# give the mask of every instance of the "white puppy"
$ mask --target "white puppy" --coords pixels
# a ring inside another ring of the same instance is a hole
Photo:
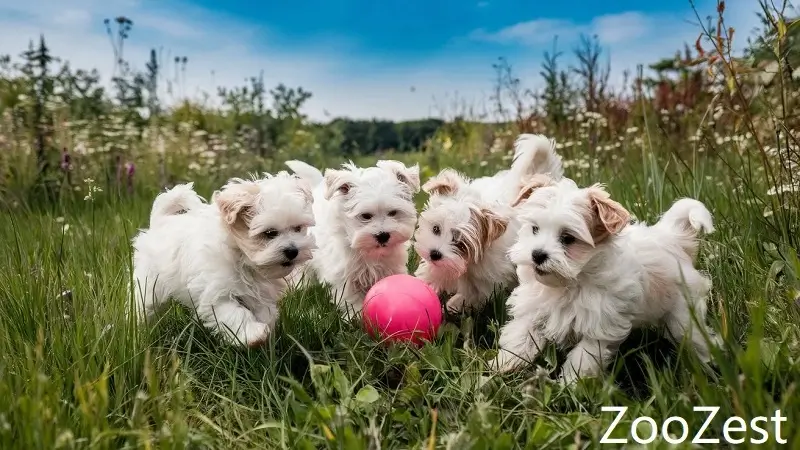
[[[324,175],[317,169],[301,161],[286,161],[287,166],[313,186],[313,208],[316,224],[311,230],[318,246],[308,267],[311,276],[332,286],[337,303],[346,315],[360,312],[366,292],[379,280],[390,275],[407,273],[408,247],[416,221],[416,209],[412,198],[419,190],[419,166],[407,167],[401,162],[381,159],[374,167],[360,168],[351,163],[342,165],[342,169],[326,169]]]
[[[516,198],[524,182],[535,174],[548,174],[559,179],[563,173],[561,159],[555,152],[555,142],[541,135],[522,134],[516,139],[514,159],[510,170],[504,170],[492,176],[471,180],[451,169],[446,169],[424,184],[423,190],[431,196],[421,215],[415,237],[415,250],[423,260],[414,275],[429,283],[437,290],[454,294],[447,302],[447,308],[452,312],[481,308],[496,287],[509,287],[516,283],[515,269],[506,254],[516,237],[518,226],[511,204]]]
[[[307,231],[313,224],[311,188],[302,180],[284,171],[258,180],[234,179],[213,195],[211,204],[206,203],[194,192],[192,183],[177,186],[155,198],[150,217],[150,229],[141,231],[134,239],[134,275],[136,307],[141,319],[148,318],[171,297],[194,310],[205,326],[219,330],[227,342],[257,346],[265,342],[273,329],[278,316],[277,302],[287,286],[285,279],[295,267],[311,259],[314,241]]]
[[[715,346],[719,339],[705,326],[706,297],[713,283],[694,268],[700,231],[713,232],[712,216],[704,205],[693,199],[679,199],[655,225],[631,224],[628,211],[610,198],[600,185],[581,189],[568,178],[555,183],[545,177],[535,177],[521,193],[518,218],[522,221],[517,241],[508,254],[517,267],[520,283],[507,302],[512,319],[502,328],[499,342],[500,352],[492,367],[506,372],[534,359],[548,340],[563,345],[578,342],[568,355],[560,379],[569,383],[583,376],[594,376],[601,373],[620,344],[634,328],[647,324],[664,324],[671,338],[680,340],[686,335],[703,362],[711,360],[709,346],[700,331],[693,331],[693,314],[700,326],[704,327]]]

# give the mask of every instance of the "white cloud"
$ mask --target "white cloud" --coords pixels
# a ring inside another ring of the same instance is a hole
[[[601,16],[593,19],[589,29],[591,33],[597,35],[599,40],[606,44],[616,44],[630,41],[630,40],[639,38],[647,34],[648,29],[652,27],[652,19],[638,12],[627,12],[619,14]]]
[[[472,32],[470,37],[475,40],[495,43],[506,44],[536,45],[551,42],[554,36],[564,33],[571,35],[575,32],[573,24],[569,21],[552,19],[539,19],[518,23],[501,29],[495,32],[489,32],[484,29],[479,29]]]
[[[538,19],[517,23],[492,32],[481,29],[476,30],[470,35],[474,40],[504,44],[535,45],[551,42],[554,36],[558,35],[560,40],[572,42],[581,34],[589,36],[596,35],[602,44],[617,44],[641,37],[652,31],[653,24],[657,19],[638,12],[631,11],[618,14],[612,14],[595,17],[590,23],[577,23],[569,20],[559,19]]]
[[[202,91],[215,97],[217,86],[241,86],[247,78],[263,72],[265,84],[270,87],[282,82],[290,86],[301,86],[314,94],[304,111],[311,117],[322,121],[336,115],[361,118],[378,117],[400,120],[440,115],[442,109],[450,116],[470,107],[488,108],[494,77],[491,58],[466,59],[443,48],[440,57],[400,68],[387,66],[379,59],[354,59],[346,41],[327,40],[313,49],[291,53],[270,44],[270,31],[191,6],[129,0],[71,0],[68,5],[60,0],[0,0],[0,54],[18,55],[43,32],[54,54],[77,68],[96,68],[108,79],[114,65],[113,53],[102,19],[125,15],[135,22],[130,38],[125,45],[125,55],[135,67],[143,68],[151,48],[160,49],[167,78],[175,82],[174,56],[188,56],[185,80],[173,89],[172,100],[182,93],[198,99]],[[600,17],[585,25],[559,20],[539,20],[518,24],[499,31],[477,30],[469,38],[497,44],[523,44],[540,50],[526,52],[523,59],[508,55],[518,74],[537,83],[542,49],[547,49],[555,35],[559,35],[559,46],[568,54],[581,31],[597,33],[610,56],[617,78],[623,68],[634,69],[637,63],[646,63],[677,50],[684,41],[693,42],[699,30],[681,18],[658,17],[632,12]],[[746,0],[730,0],[728,9],[740,8],[751,9]],[[736,13],[741,23],[746,23],[748,14]]]

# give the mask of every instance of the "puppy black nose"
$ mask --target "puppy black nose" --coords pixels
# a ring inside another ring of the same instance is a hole
[[[443,256],[441,252],[437,250],[432,250],[430,253],[430,259],[434,261],[438,261],[438,260],[442,259]]]
[[[375,237],[378,243],[383,244],[387,243],[388,242],[390,238],[390,234],[386,232],[381,232],[375,235]]]
[[[540,265],[547,261],[548,257],[548,254],[543,251],[539,250],[534,250],[532,253],[532,259],[535,263]]]
[[[297,248],[295,247],[290,247],[283,250],[283,253],[288,260],[292,260],[296,258],[298,256],[299,252]]]

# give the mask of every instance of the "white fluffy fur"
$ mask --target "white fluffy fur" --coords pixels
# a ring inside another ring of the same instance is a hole
[[[359,168],[351,163],[343,165],[341,169],[326,169],[324,175],[317,169],[301,161],[290,161],[286,163],[293,171],[313,185],[313,208],[316,224],[311,230],[319,246],[307,267],[309,275],[332,286],[338,306],[347,315],[360,312],[366,293],[375,282],[389,275],[407,273],[408,247],[416,221],[416,209],[412,198],[419,190],[419,166],[408,167],[398,161],[380,160],[373,167]],[[383,234],[388,240],[381,242],[379,238]]]
[[[578,377],[600,375],[618,346],[634,328],[647,324],[664,324],[670,338],[680,340],[686,335],[700,358],[706,362],[710,360],[709,346],[701,333],[692,331],[694,313],[698,324],[705,327],[706,297],[713,283],[694,268],[699,232],[713,232],[712,216],[703,204],[693,199],[682,199],[676,202],[655,225],[629,224],[629,214],[598,185],[582,189],[569,179],[540,185],[519,208],[520,228],[517,241],[508,254],[515,264],[520,281],[507,303],[512,318],[501,330],[499,355],[492,365],[496,369],[507,371],[533,360],[548,340],[562,345],[578,342],[569,354],[560,377],[564,381],[573,383]],[[706,327],[712,343],[718,345],[718,338]]]
[[[415,275],[429,283],[438,291],[452,293],[446,307],[452,312],[481,308],[495,288],[512,286],[516,281],[514,266],[505,254],[516,238],[518,225],[512,205],[525,181],[534,174],[549,174],[556,179],[562,176],[561,158],[555,153],[555,142],[542,135],[521,134],[515,142],[515,153],[511,168],[491,176],[471,180],[450,169],[446,169],[427,182],[422,188],[432,196],[421,214],[415,237],[415,251],[423,258]],[[432,258],[433,252],[438,252],[439,259]]]
[[[285,171],[259,180],[232,180],[214,195],[209,205],[194,192],[192,183],[179,185],[157,196],[152,207],[149,229],[141,231],[134,239],[134,275],[136,308],[141,319],[148,318],[171,298],[196,311],[198,317],[209,328],[218,329],[228,343],[256,346],[266,341],[274,327],[278,314],[277,302],[287,285],[284,279],[297,267],[310,259],[314,242],[307,230],[313,223],[310,187],[303,181]]]

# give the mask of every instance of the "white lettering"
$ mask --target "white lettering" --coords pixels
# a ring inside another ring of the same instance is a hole
[[[658,427],[655,421],[651,417],[647,416],[639,417],[632,422],[631,429],[631,434],[634,440],[635,441],[640,444],[647,444],[652,443],[655,439],[658,433]],[[651,429],[651,433],[648,439],[644,440],[639,436],[638,431],[638,425],[642,422],[646,422],[650,425]]]
[[[662,436],[664,440],[671,444],[679,444],[684,442],[688,436],[689,432],[689,428],[688,424],[686,420],[680,417],[673,416],[666,419],[662,425]],[[671,422],[676,422],[680,423],[681,427],[681,433],[679,437],[675,439],[672,438],[669,433],[669,426]]]
[[[619,413],[614,419],[610,425],[606,432],[602,437],[600,441],[601,444],[612,443],[628,443],[627,439],[615,438],[611,440],[610,436],[613,431],[622,419],[628,408],[626,407],[607,407],[603,406],[605,407],[601,407],[601,411],[606,412],[617,412]]]
[[[718,412],[720,408],[716,407],[699,406],[692,409],[695,411],[712,413],[707,416],[706,420],[700,429],[694,437],[692,441],[693,444],[718,444],[720,439],[713,438],[715,439],[700,438],[704,433],[711,423],[711,422]]]
[[[725,422],[723,426],[723,436],[728,443],[736,444],[740,444],[744,442],[745,438],[738,439],[731,437],[730,433],[732,432],[745,433],[747,430],[745,421],[741,417],[733,416],[728,418]],[[737,428],[733,428],[733,423],[735,422],[739,423]]]
[[[755,444],[763,444],[768,440],[769,436],[765,429],[756,424],[759,422],[766,422],[769,420],[763,416],[757,416],[751,420],[750,425],[754,432],[758,433],[763,437],[758,440],[751,438],[750,443]]]
[[[774,416],[770,419],[775,422],[775,432],[776,442],[780,444],[786,444],[787,440],[781,438],[780,422],[784,422],[787,421],[787,418],[782,416],[780,410],[776,410]]]

